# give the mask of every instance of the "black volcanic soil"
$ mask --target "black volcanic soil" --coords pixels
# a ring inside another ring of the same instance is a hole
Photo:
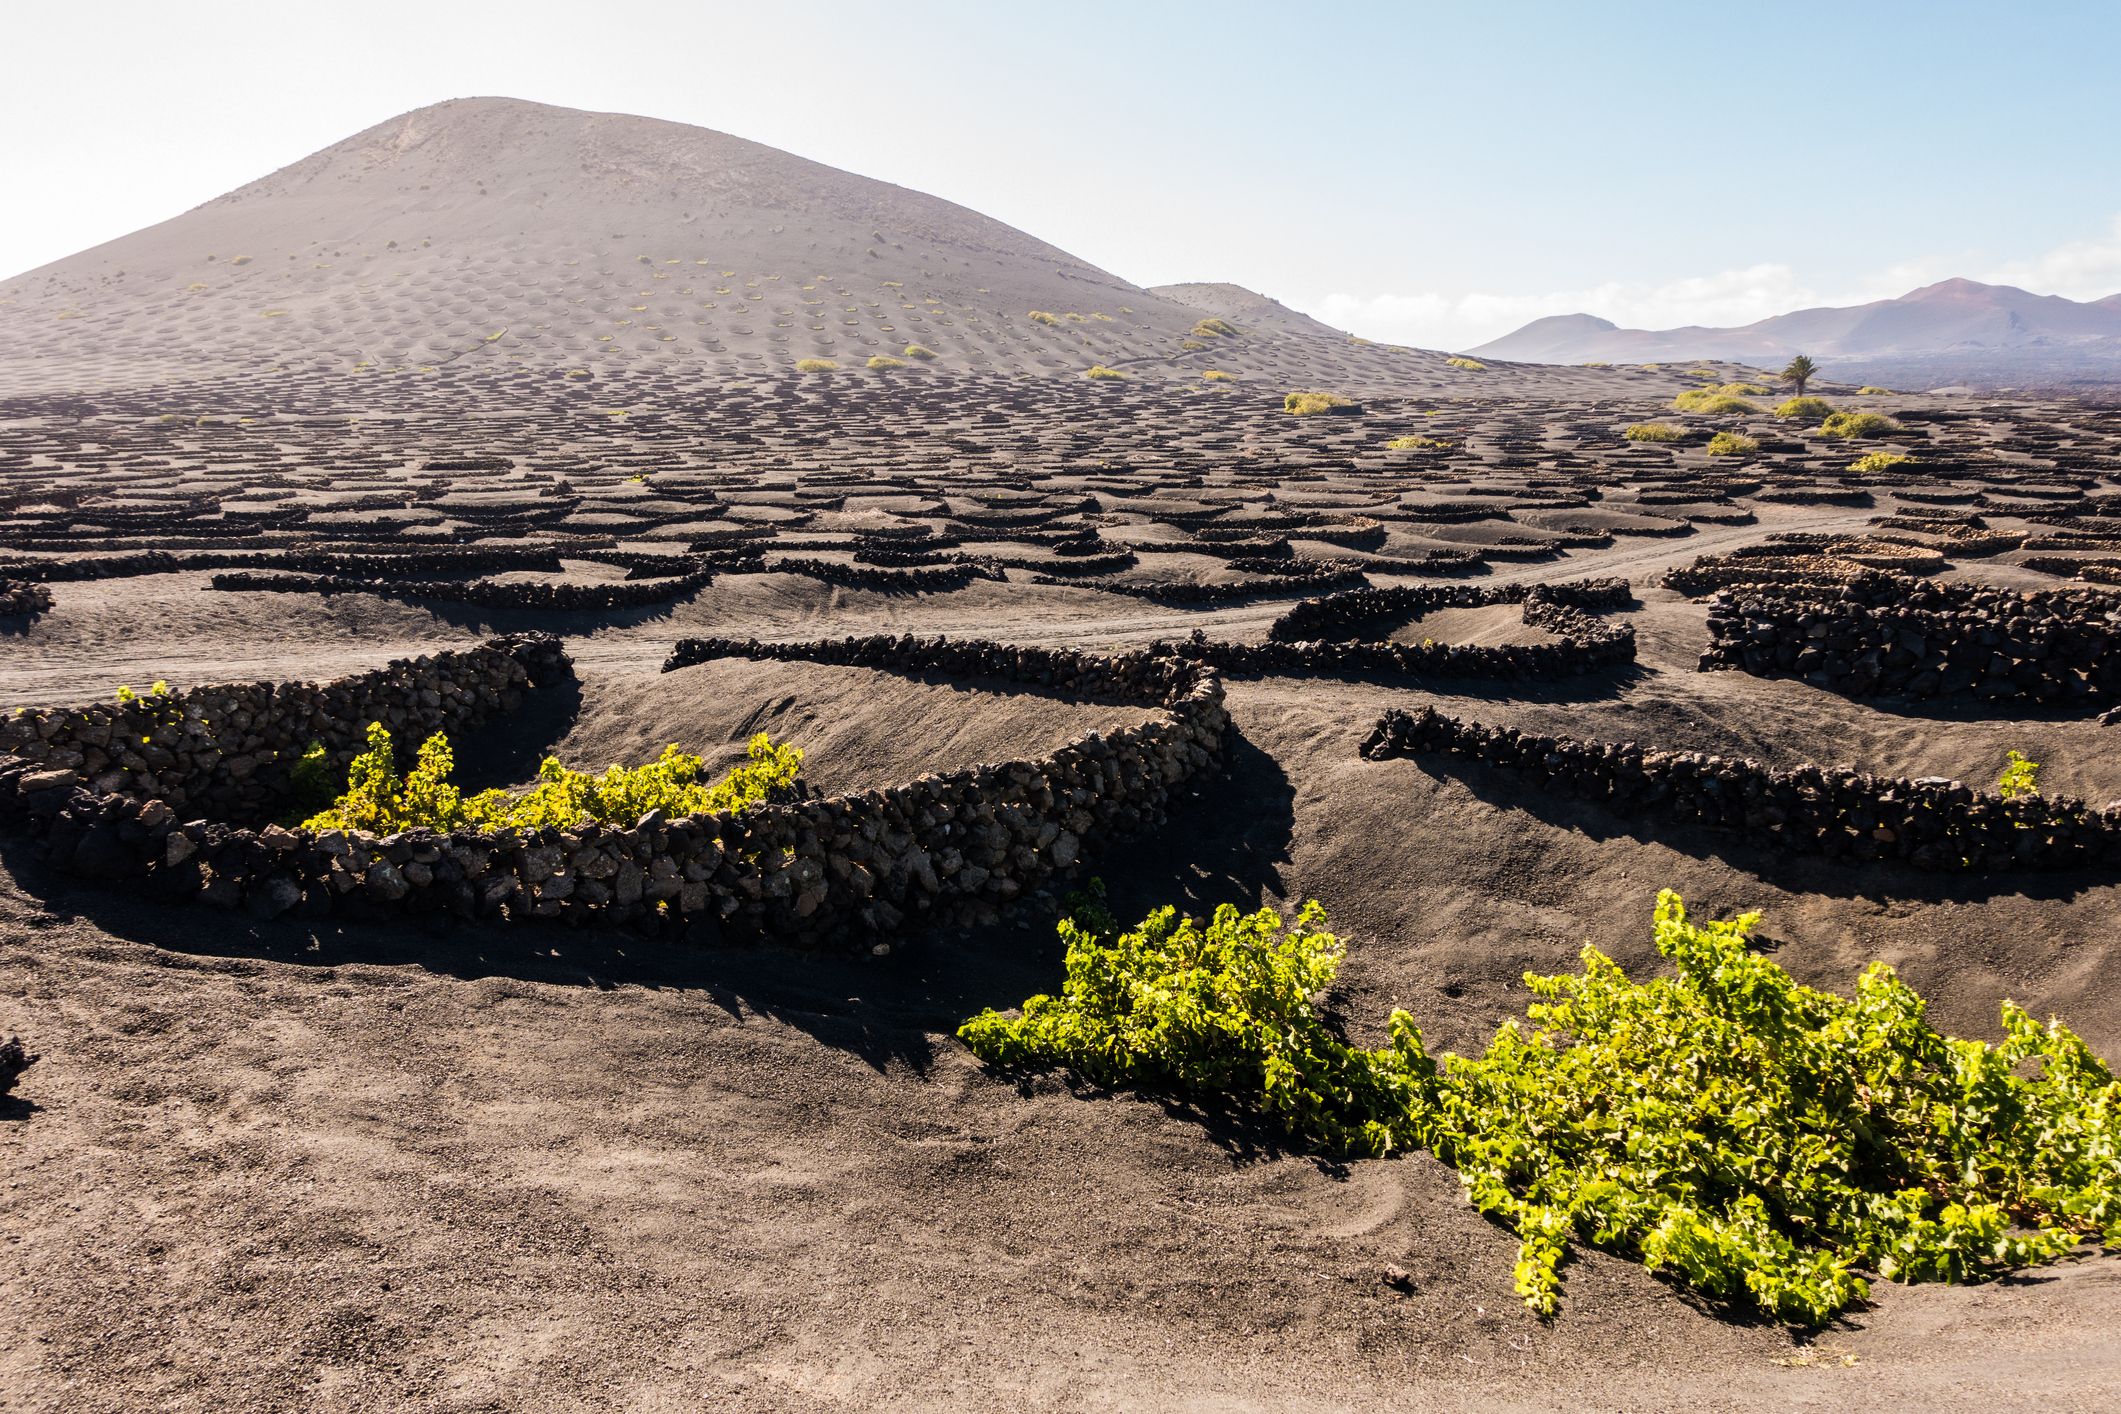
[[[2110,1408],[2121,1394],[2121,1259],[2096,1257],[1976,1288],[1874,1286],[1874,1303],[1809,1339],[1707,1310],[1625,1261],[1586,1252],[1569,1266],[1563,1314],[1542,1325],[1511,1294],[1515,1241],[1466,1207],[1453,1174],[1425,1155],[1334,1169],[1150,1101],[992,1078],[950,1036],[962,1018],[1059,982],[1051,899],[1031,900],[994,928],[900,939],[887,957],[710,949],[583,931],[269,922],[135,900],[57,877],[16,842],[0,852],[0,1025],[44,1054],[0,1113],[0,1407],[12,1409],[1341,1409]],[[391,397],[317,378],[271,396],[230,383],[60,407],[22,397],[0,408],[0,559],[211,541],[242,547],[444,537],[458,523],[432,493],[491,492],[493,542],[674,551],[760,503],[783,519],[764,551],[846,560],[847,531],[883,525],[962,533],[979,510],[1036,508],[1118,542],[1187,538],[1191,511],[1336,517],[1485,499],[1479,520],[1388,520],[1385,558],[1608,527],[1611,543],[1478,565],[1475,583],[1627,575],[1642,658],[1632,671],[1545,685],[1273,677],[1232,682],[1232,765],[1156,835],[1100,863],[1120,910],[1321,898],[1350,946],[1334,1011],[1363,1039],[1405,1005],[1440,1046],[1471,1049],[1524,1004],[1523,971],[1568,969],[1585,941],[1648,970],[1651,900],[1669,885],[1703,913],[1762,908],[1778,960],[1808,983],[1842,988],[1875,956],[1902,967],[1947,1031],[1993,1038],[2000,999],[2063,1015],[2108,1060],[2121,1058],[2116,880],[2063,874],[1972,880],[1776,857],[1549,797],[1508,776],[1438,761],[1363,762],[1355,748],[1381,709],[1427,703],[1480,720],[1988,783],[2013,746],[2047,763],[2050,792],[2121,797],[2121,737],[2089,720],[1854,702],[1802,684],[1695,672],[1705,609],[1653,583],[1665,569],[1783,533],[1851,533],[1920,505],[1880,487],[1871,506],[1779,505],[1718,481],[1786,488],[1833,476],[1854,453],[1798,435],[1740,468],[1617,438],[1660,407],[1638,385],[1499,370],[1482,396],[1373,399],[1364,417],[1287,419],[1266,390],[932,379],[857,395],[797,378],[737,385],[702,403],[642,382],[618,398],[466,371]],[[914,682],[841,668],[730,663],[658,675],[676,637],[921,632],[1088,646],[1261,635],[1288,597],[1199,609],[1010,576],[935,595],[838,588],[795,573],[739,573],[653,609],[543,615],[349,595],[216,593],[202,570],[55,586],[51,611],[0,625],[0,703],[88,701],[130,684],[327,676],[528,625],[566,633],[581,692],[496,731],[479,768],[512,779],[544,748],[586,765],[679,742],[728,760],[760,728],[798,741],[820,786],[859,787],[1046,747],[1131,714],[987,685]],[[1978,494],[1991,524],[2115,489],[2121,421],[2094,408],[1892,400],[1934,472],[1903,490]],[[225,522],[283,480],[305,508],[350,493],[397,498],[397,511],[305,512],[245,536]],[[1398,636],[1495,643],[1532,636],[1510,615],[1474,609],[1407,624]],[[1128,582],[1249,577],[1202,553],[1143,553]],[[126,530],[112,511],[196,494],[189,529]],[[2010,556],[1954,559],[1943,575],[2055,586]],[[1044,543],[966,540],[962,554],[1051,557]],[[1410,428],[1454,442],[1437,456],[1380,450]],[[1709,517],[1632,498],[1681,485]],[[499,459],[486,471],[424,469],[472,453]],[[569,578],[611,577],[611,566],[570,559]]]

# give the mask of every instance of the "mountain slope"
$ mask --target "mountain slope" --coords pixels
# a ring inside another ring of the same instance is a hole
[[[1479,356],[1559,362],[1671,360],[1722,358],[1759,363],[1782,359],[1801,351],[1832,364],[2019,361],[2028,367],[2098,365],[2121,357],[2121,295],[2091,304],[1956,278],[1862,306],[1803,309],[1736,328],[1688,328],[1653,331],[1620,328],[1605,320],[1582,314],[1541,319],[1472,351]]]
[[[389,120],[173,219],[0,283],[1,391],[48,391],[143,386],[230,374],[394,373],[415,376],[450,363],[521,363],[526,373],[593,379],[598,369],[660,367],[690,374],[781,373],[810,358],[858,369],[882,355],[922,370],[1077,376],[1096,363],[1127,367],[1129,375],[1197,378],[1206,350],[1184,350],[1203,295],[1151,292],[1016,229],[945,200],[845,172],[727,134],[659,120],[483,97],[442,103]],[[1237,375],[1372,388],[1449,375],[1437,356],[1370,348],[1249,292],[1236,291],[1241,335],[1215,342],[1213,364]]]

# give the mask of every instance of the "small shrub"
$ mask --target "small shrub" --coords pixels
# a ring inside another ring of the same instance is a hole
[[[816,358],[806,358],[796,362],[794,366],[797,372],[808,374],[828,372],[837,370],[839,366],[835,360]]]
[[[1453,356],[1445,359],[1446,365],[1467,371],[1487,371],[1487,365],[1481,361],[1461,356]]]
[[[1209,369],[1202,374],[1203,379],[1207,381],[1234,381],[1234,375],[1220,370]]]
[[[1717,389],[1702,388],[1683,391],[1673,401],[1673,407],[1678,410],[1704,414],[1757,414],[1760,410],[1758,406],[1742,398],[1724,393]]]
[[[1818,430],[1820,436],[1833,440],[1853,439],[1889,435],[1903,430],[1899,423],[1881,414],[1870,412],[1844,412],[1833,413],[1823,421]]]
[[[1061,321],[1057,316],[1050,312],[1034,310],[1028,313],[1028,317],[1032,322],[1049,326],[1058,326]]]
[[[1388,450],[1401,451],[1416,451],[1447,450],[1452,445],[1444,440],[1418,435],[1402,435],[1388,440],[1385,445]]]
[[[1706,447],[1707,455],[1736,457],[1749,455],[1759,451],[1759,442],[1754,438],[1741,434],[1725,431],[1713,434]]]
[[[2043,765],[2027,758],[2016,749],[2008,751],[2007,761],[1997,781],[1997,791],[2006,801],[2040,795],[2039,776]]]
[[[903,351],[904,358],[926,361],[935,359],[939,356],[935,351],[921,344],[916,343],[907,345]]]
[[[1219,316],[1201,319],[1190,331],[1195,338],[1232,337],[1238,333],[1237,329]]]
[[[886,370],[902,368],[907,366],[906,362],[901,359],[879,354],[871,356],[867,361],[866,367],[872,370]]]
[[[1631,425],[1625,429],[1622,435],[1627,441],[1658,443],[1674,443],[1684,440],[1686,434],[1684,430],[1671,424],[1656,422],[1645,422]]]
[[[1291,392],[1285,395],[1284,406],[1285,413],[1296,416],[1307,416],[1327,413],[1337,409],[1356,406],[1350,400],[1331,394],[1320,392]]]
[[[1093,366],[1085,371],[1085,377],[1097,380],[1126,380],[1128,375],[1122,371],[1099,364]]]
[[[1824,419],[1834,413],[1834,409],[1825,399],[1811,396],[1801,396],[1788,399],[1775,408],[1773,415],[1779,419],[1811,422]]]
[[[1858,388],[1858,396],[1892,396],[1892,389],[1871,385],[1866,385]]]
[[[1872,473],[1885,471],[1895,467],[1914,464],[1915,458],[1906,454],[1887,451],[1877,451],[1855,458],[1849,465],[1849,470],[1859,473]]]
[[[455,761],[446,735],[437,732],[419,747],[413,772],[400,778],[390,732],[379,723],[371,723],[366,734],[367,750],[350,762],[346,791],[326,810],[302,822],[307,830],[350,829],[385,835],[409,829],[468,830],[572,828],[591,821],[630,825],[653,810],[674,817],[747,809],[795,786],[803,756],[799,747],[774,745],[763,732],[749,740],[746,762],[712,785],[697,779],[704,761],[671,745],[656,761],[634,768],[615,765],[596,776],[567,769],[556,757],[546,757],[538,770],[539,784],[520,795],[496,788],[466,799],[448,780]]]
[[[1717,392],[1735,396],[1767,396],[1771,390],[1757,383],[1737,381],[1720,384]]]
[[[1181,341],[1180,347],[1182,351],[1191,352],[1205,349],[1207,345],[1201,341],[1189,338]]]

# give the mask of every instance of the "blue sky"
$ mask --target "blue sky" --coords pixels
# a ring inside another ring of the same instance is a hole
[[[1561,4],[944,3],[817,0],[788,5],[453,2],[416,8],[119,2],[14,7],[4,27],[16,59],[0,99],[0,182],[14,214],[0,225],[0,276],[160,220],[401,111],[449,97],[491,93],[701,123],[965,203],[1139,282],[1226,278],[1371,336],[1463,348],[1542,314],[1585,310],[1631,324],[1738,323],[1793,307],[1880,297],[1955,274],[2085,298],[2121,292],[2121,4]]]

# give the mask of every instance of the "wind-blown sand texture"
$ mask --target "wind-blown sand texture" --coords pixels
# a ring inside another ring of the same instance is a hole
[[[544,749],[596,766],[678,740],[726,765],[755,730],[803,744],[820,789],[859,790],[1051,748],[1142,714],[1010,687],[739,659],[660,673],[678,638],[923,633],[1099,650],[1187,638],[1259,644],[1315,576],[1352,569],[1378,587],[1630,579],[1634,664],[1545,680],[1318,673],[1231,674],[1228,764],[1155,835],[1096,861],[1120,911],[1321,898],[1350,948],[1332,1009],[1365,1042],[1403,1004],[1441,1047],[1473,1049],[1525,1002],[1521,973],[1569,969],[1584,941],[1648,970],[1654,892],[1675,887],[1703,917],[1760,907],[1780,964],[1837,990],[1881,956],[1929,997],[1942,1030],[1990,1037],[2000,997],[2064,1016],[2108,1060],[2121,1059],[2119,880],[2094,870],[1948,875],[1787,855],[1608,811],[1484,765],[1357,754],[1387,707],[1593,738],[1992,783],[2010,747],[2046,763],[2050,795],[2121,797],[2121,758],[2095,707],[1852,698],[1797,679],[1697,671],[1710,605],[1659,580],[1710,556],[1832,578],[1908,550],[1930,578],[2050,589],[2121,544],[2121,414],[2073,402],[1827,397],[1892,412],[1903,432],[1853,447],[1761,416],[1672,413],[1685,370],[1451,369],[1436,354],[1362,346],[1234,290],[1146,292],[964,210],[694,129],[479,100],[400,118],[172,223],[7,283],[0,317],[21,351],[0,365],[0,574],[49,589],[50,607],[0,616],[0,705],[91,702],[126,684],[322,679],[524,628],[562,634],[581,682],[489,731],[464,754],[481,783],[523,780]],[[1476,1216],[1431,1157],[1327,1167],[1152,1101],[994,1079],[950,1035],[963,1017],[1058,984],[1050,892],[981,927],[897,939],[889,955],[704,946],[616,931],[347,922],[169,905],[69,877],[20,837],[0,841],[0,1027],[42,1054],[0,1111],[0,1402],[12,1408],[1604,1408],[2109,1406],[2121,1391],[2121,1262],[2098,1257],[1975,1288],[1874,1286],[1874,1303],[1810,1341],[1703,1309],[1626,1261],[1588,1252],[1571,1264],[1562,1316],[1542,1325],[1510,1293],[1514,1238]],[[215,590],[231,562],[459,549],[510,552],[457,573],[437,554],[413,578],[594,585],[716,560],[711,584],[627,609],[495,608],[403,593]],[[1505,648],[1553,636],[1493,603],[1381,625],[1377,637]],[[1359,397],[1355,415],[1289,417],[1281,395],[1301,386]],[[873,374],[855,360],[917,340],[940,357]],[[1693,429],[1682,444],[1625,443],[1622,429],[1653,417]],[[1756,432],[1755,457],[1706,457],[1710,427]],[[970,563],[982,572],[929,591],[885,576]],[[1177,347],[1212,312],[1238,327],[1202,356]],[[1891,474],[1844,471],[1874,445],[1920,455]]]

